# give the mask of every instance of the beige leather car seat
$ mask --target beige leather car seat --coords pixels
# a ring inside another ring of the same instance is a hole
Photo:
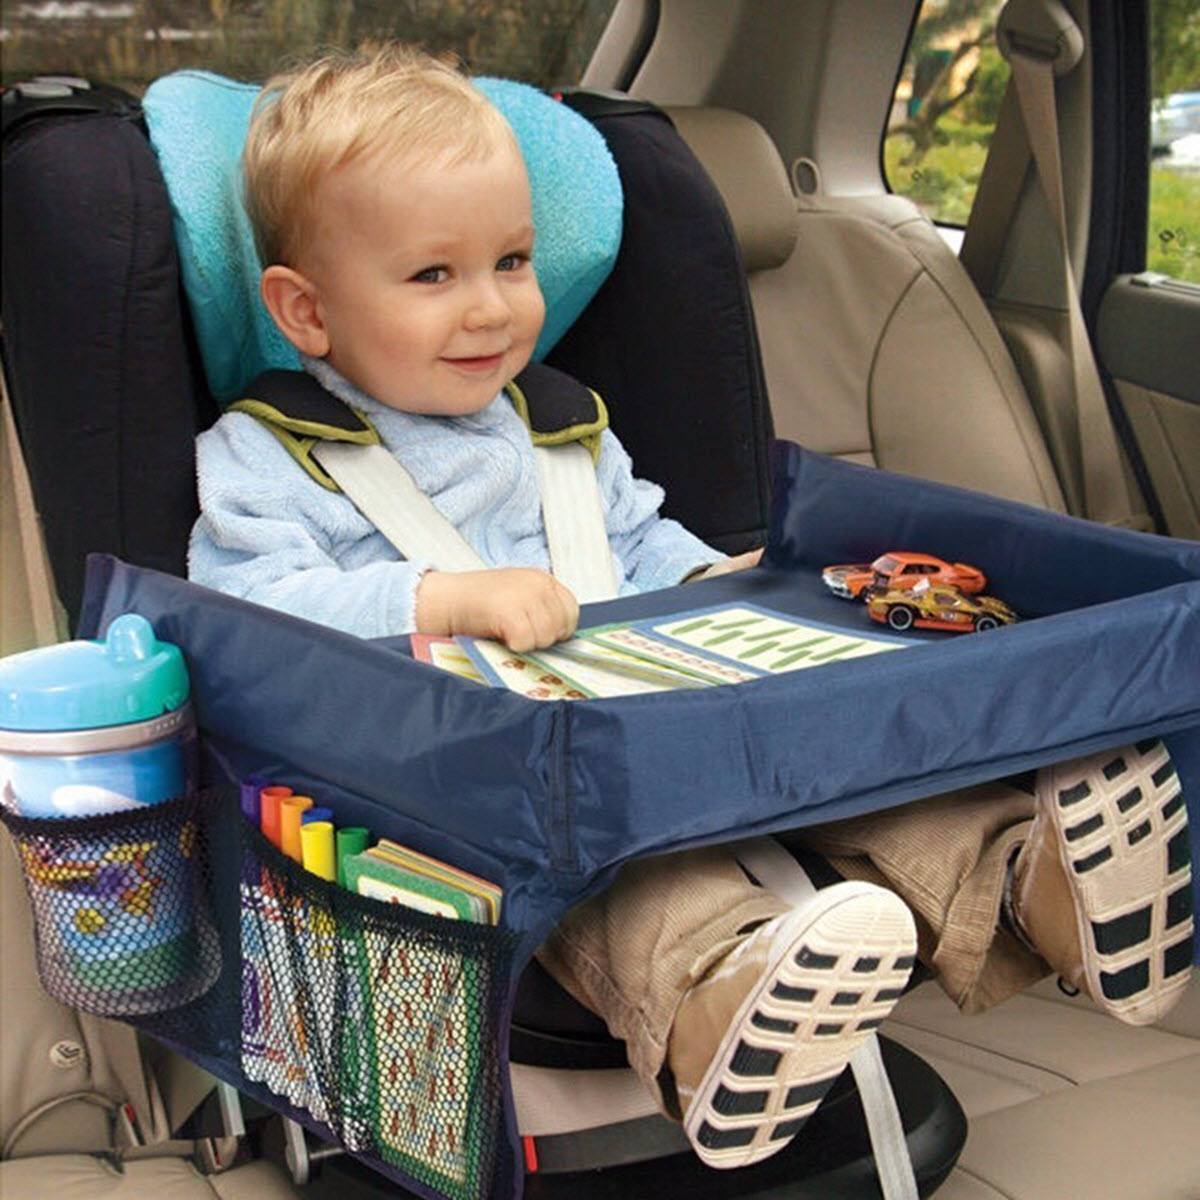
[[[795,197],[781,159],[765,130],[748,116],[716,108],[668,108],[669,115],[721,191],[742,245],[777,435],[823,453],[1062,511],[1065,504],[1040,428],[1012,360],[991,317],[955,256],[921,212],[903,197]]]
[[[957,1165],[937,1194],[939,1200],[1189,1200],[1200,1196],[1200,1143],[1196,1120],[1200,1109],[1200,977],[1195,977],[1183,1000],[1155,1027],[1131,1027],[1103,1015],[1084,996],[1067,997],[1051,978],[983,1013],[964,1017],[935,983],[923,984],[898,1004],[883,1032],[928,1060],[950,1085],[968,1117],[968,1137]]]
[[[777,433],[826,454],[971,488],[1061,511],[1065,505],[1037,421],[1006,348],[967,274],[928,220],[902,197],[794,199],[783,165],[767,133],[752,119],[726,110],[675,107],[668,112],[723,194],[743,251]],[[1049,979],[986,1013],[964,1017],[935,983],[926,983],[901,1001],[883,1031],[929,1061],[950,1084],[970,1120],[967,1146],[937,1200],[1196,1200],[1200,1195],[1200,972],[1180,1005],[1156,1028],[1132,1028],[1102,1015],[1083,997],[1069,998]]]
[[[48,996],[37,979],[30,916],[17,854],[7,831],[0,828],[0,1111],[0,1196],[7,1200],[296,1200],[299,1194],[279,1166],[261,1158],[216,1174],[204,1174],[189,1153],[232,1157],[236,1139],[204,1139],[200,1145],[173,1140],[179,1127],[213,1086],[212,1079],[175,1056],[143,1046],[132,1028],[73,1011]],[[140,1145],[131,1150],[134,1129]]]

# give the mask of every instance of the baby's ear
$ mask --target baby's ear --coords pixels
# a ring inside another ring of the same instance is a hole
[[[327,354],[330,347],[314,286],[305,276],[291,268],[276,263],[263,271],[260,283],[260,292],[264,303],[281,332],[302,353],[319,358]]]

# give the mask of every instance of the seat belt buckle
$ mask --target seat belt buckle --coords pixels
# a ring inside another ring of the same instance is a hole
[[[241,1139],[236,1136],[223,1136],[221,1137],[203,1137],[196,1140],[193,1161],[199,1171],[206,1176],[221,1174],[234,1166],[240,1149]]]

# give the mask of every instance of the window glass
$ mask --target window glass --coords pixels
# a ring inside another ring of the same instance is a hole
[[[15,0],[4,5],[2,18],[3,80],[7,83],[41,73],[72,74],[141,92],[151,80],[178,68],[195,67],[246,80],[258,80],[322,47],[398,38],[420,44],[432,52],[455,52],[472,73],[499,75],[545,86],[578,82],[616,0],[199,0]]]
[[[1152,87],[1150,195],[1146,268],[1200,284],[1200,5],[1194,0],[1150,0],[1150,22]]]
[[[965,226],[1009,75],[1008,66],[995,47],[994,28],[1004,0],[924,0],[895,93],[884,144],[884,169],[889,188],[915,202],[931,219],[946,224]]]

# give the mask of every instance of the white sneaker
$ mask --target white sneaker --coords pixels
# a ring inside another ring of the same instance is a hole
[[[1067,982],[1084,989],[1105,1012],[1129,1024],[1148,1024],[1162,1017],[1185,992],[1192,973],[1194,924],[1187,811],[1176,770],[1162,742],[1151,740],[1041,769],[1036,780],[1038,807],[1031,833],[1013,865],[1010,910],[1020,934]]]
[[[729,1168],[752,1164],[781,1150],[802,1127],[865,1038],[883,1022],[902,993],[915,961],[916,938],[912,915],[897,895],[867,882],[843,882],[821,890],[803,904],[755,929],[688,991],[679,1006],[668,1043],[667,1061],[673,1073],[684,1117],[684,1129],[698,1156],[710,1167]]]

